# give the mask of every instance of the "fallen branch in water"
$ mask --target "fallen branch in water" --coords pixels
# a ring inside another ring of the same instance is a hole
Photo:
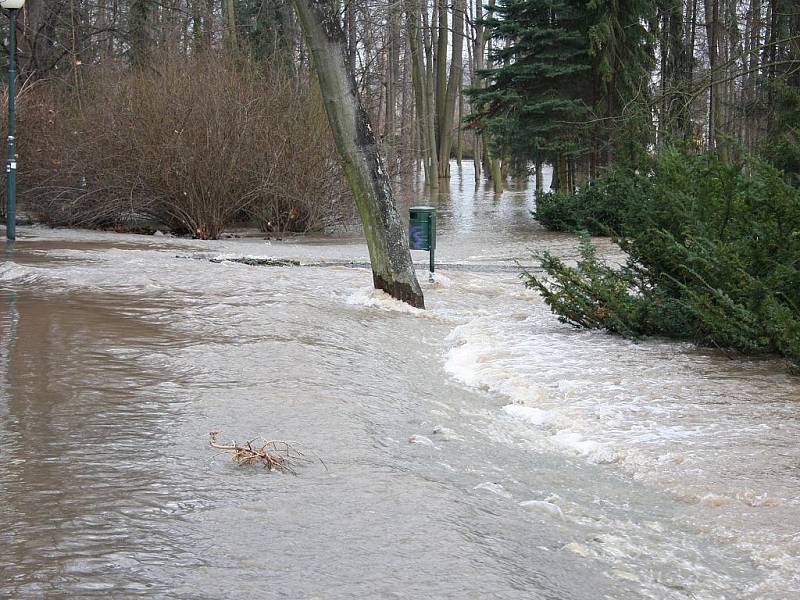
[[[222,444],[217,441],[218,431],[211,431],[209,435],[209,445],[213,448],[233,453],[232,459],[242,465],[261,464],[268,470],[297,475],[292,465],[301,462],[309,462],[308,458],[301,452],[285,441],[266,441],[261,447],[252,445],[255,440],[250,440],[241,445],[234,441],[229,444]]]
[[[215,263],[231,262],[254,266],[285,267],[296,267],[301,266],[300,261],[291,259],[270,258],[246,257],[232,258],[216,257],[210,259],[210,262]]]

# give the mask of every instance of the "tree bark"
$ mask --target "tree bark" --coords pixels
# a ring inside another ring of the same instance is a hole
[[[536,193],[539,194],[543,192],[543,173],[542,164],[541,160],[537,159],[535,163]]]
[[[487,137],[483,136],[483,151],[482,153],[484,165],[484,169],[488,176],[492,181],[495,194],[501,194],[504,189],[504,182],[502,178],[501,165],[500,159],[493,156]],[[493,51],[493,41],[490,36],[487,41],[488,45],[488,57],[486,64],[489,68],[493,67],[491,58]],[[488,5],[490,14],[493,12],[496,5],[496,0],[489,0]]]
[[[438,148],[436,142],[436,87],[435,54],[438,32],[436,24],[438,16],[437,8],[438,4],[434,3],[432,18],[428,20],[427,4],[426,0],[417,0],[421,5],[421,12],[423,32],[423,40],[426,58],[425,73],[426,82],[425,89],[427,111],[426,116],[427,120],[424,126],[428,128],[429,154],[431,177],[426,183],[434,188],[438,188]]]
[[[435,125],[434,127],[435,97],[432,57],[432,43],[426,7],[418,0],[405,0],[407,29],[412,70],[412,84],[419,127],[421,151],[426,185],[434,188],[438,187],[438,166]]]
[[[417,0],[406,0],[406,12],[407,32],[412,75],[412,85],[420,138],[422,164],[426,183],[430,182],[435,175],[431,171],[431,162],[428,154],[431,146],[428,136],[428,113],[425,68],[420,28],[420,17]]]
[[[129,21],[128,25],[131,44],[131,61],[134,66],[139,67],[143,67],[146,63],[149,52],[150,40],[150,35],[148,29],[148,21],[151,8],[150,0],[133,0],[130,5],[129,12]]]
[[[434,57],[435,73],[435,124],[437,135],[437,143],[441,139],[442,119],[445,113],[445,106],[447,91],[447,59],[449,42],[448,15],[448,0],[436,0],[438,9],[437,34]],[[441,154],[438,158],[441,162]]]
[[[226,27],[225,33],[229,50],[236,50],[238,46],[237,24],[234,0],[224,0],[224,7]]]
[[[462,123],[464,112],[464,103],[463,90],[460,89],[458,96],[458,117],[457,121],[458,125],[457,130],[456,153],[456,161],[459,169],[462,167],[464,139]]]
[[[719,68],[720,29],[719,18],[719,0],[704,0],[708,47],[710,77],[709,90],[708,133],[708,145],[710,149],[717,149],[722,117],[721,113],[722,105],[722,81],[725,77]]]
[[[327,114],[346,177],[355,197],[368,245],[373,275],[374,286],[415,307],[424,308],[424,298],[415,273],[408,245],[407,235],[397,212],[390,183],[379,154],[377,144],[366,113],[357,92],[354,74],[348,67],[347,42],[339,21],[339,17],[331,0],[293,0],[312,56]]]
[[[214,15],[214,0],[206,0],[203,15],[202,14],[203,22],[202,46],[205,51],[210,51],[213,44],[215,22]]]
[[[402,37],[400,24],[401,18],[401,12],[399,4],[390,7],[387,57],[387,63],[385,71],[386,91],[386,114],[384,136],[384,145],[386,149],[389,174],[393,176],[397,171],[397,148],[396,121],[398,98],[398,86],[401,82],[400,55],[400,49]]]
[[[443,102],[441,108],[442,112],[438,114],[438,148],[439,178],[450,178],[450,156],[452,148],[452,138],[455,104],[462,85],[463,67],[463,33],[465,8],[463,4],[464,0],[455,0],[453,20],[452,54],[449,78],[446,84]],[[446,51],[444,55],[439,57],[439,66],[446,61]],[[448,12],[440,10],[440,24],[442,17]],[[440,51],[441,47],[442,32],[440,28]]]
[[[473,25],[474,31],[474,36],[472,56],[472,68],[471,79],[473,87],[482,87],[482,80],[478,74],[478,71],[482,70],[484,66],[485,40],[484,33],[484,27],[482,23],[483,15],[483,0],[475,0]],[[473,157],[475,181],[478,182],[481,176],[481,171],[483,156],[483,140],[478,128],[473,128]]]
[[[349,71],[355,74],[356,66],[357,42],[356,25],[356,13],[355,0],[344,0],[344,13],[347,30],[346,36],[347,42],[347,58]]]

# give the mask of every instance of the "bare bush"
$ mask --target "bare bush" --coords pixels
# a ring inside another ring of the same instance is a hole
[[[252,206],[250,213],[261,230],[277,232],[305,232],[319,230],[346,220],[353,221],[355,207],[342,175],[338,155],[328,129],[328,121],[316,88],[306,80],[290,80],[293,91],[279,95],[286,99],[304,98],[306,102],[292,107],[288,106],[280,112],[282,118],[274,123],[275,127],[271,134],[271,163],[280,167],[273,169],[262,179],[263,193]]]
[[[157,71],[135,71],[104,67],[88,73],[80,104],[54,84],[41,88],[22,112],[20,152],[28,173],[21,197],[50,224],[137,229],[149,223],[162,224],[200,238],[216,238],[227,226],[244,215],[252,217],[263,230],[298,231],[319,230],[336,220],[352,216],[352,202],[345,187],[321,104],[309,80],[239,57],[207,55],[187,58],[164,56],[156,62]]]

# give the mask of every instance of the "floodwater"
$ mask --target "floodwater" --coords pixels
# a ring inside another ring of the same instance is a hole
[[[530,249],[575,256],[575,238],[543,231],[530,217],[532,186],[518,182],[500,197],[474,182],[467,166],[454,174],[450,192],[427,200],[440,207],[439,271],[432,282],[420,271],[428,311],[413,310],[371,290],[369,271],[340,264],[366,260],[366,248],[356,237],[298,242],[245,238],[210,242],[21,227],[17,244],[0,246],[0,597],[313,598],[756,599],[783,600],[800,596],[800,384],[778,360],[746,360],[659,339],[640,344],[559,324],[536,294],[523,288],[512,267],[514,258],[531,265]],[[225,440],[259,438],[291,441],[309,457],[294,477],[238,465],[206,444],[213,429]],[[259,267],[208,259],[246,256],[296,258],[304,264],[339,263],[335,266]],[[607,240],[602,251],[619,260]]]

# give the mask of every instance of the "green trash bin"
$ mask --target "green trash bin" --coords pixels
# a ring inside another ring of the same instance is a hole
[[[410,208],[409,233],[410,248],[413,250],[425,250],[429,251],[430,261],[430,272],[434,273],[434,257],[436,245],[436,208],[428,206],[415,206]]]

